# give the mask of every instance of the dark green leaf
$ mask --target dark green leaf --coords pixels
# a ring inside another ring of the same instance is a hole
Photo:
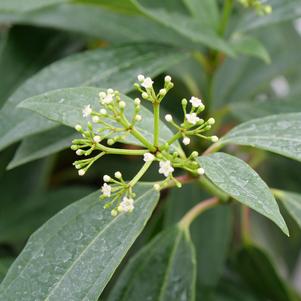
[[[32,300],[32,299],[53,301],[62,300],[85,300],[96,301],[117,267],[128,250],[142,230],[156,205],[159,197],[158,193],[152,189],[152,185],[146,184],[139,184],[135,190],[137,196],[135,202],[135,210],[130,214],[121,214],[114,218],[110,215],[110,210],[103,209],[103,204],[98,200],[99,192],[94,193],[71,205],[59,213],[40,228],[29,240],[25,248],[14,263],[0,286],[0,299],[7,300]]]
[[[99,93],[101,89],[90,87],[80,87],[76,88],[71,88],[54,91],[30,98],[21,103],[21,106],[34,111],[49,119],[74,128],[76,124],[80,124],[85,128],[87,124],[87,119],[82,114],[82,110],[84,106],[89,104],[96,110],[100,107],[99,100]],[[151,141],[153,140],[153,114],[141,105],[141,114],[143,117],[143,121],[137,124],[136,129],[139,130],[144,137]],[[130,121],[134,113],[134,102],[128,97],[122,94],[121,97],[127,104],[127,110],[125,110],[125,114]],[[160,138],[161,143],[164,143],[171,138],[173,134],[167,126],[163,123],[160,127]],[[141,145],[141,143],[131,136],[127,136],[126,142]],[[181,151],[179,143],[176,148]],[[95,129],[98,127],[95,124]]]
[[[233,129],[220,140],[220,144],[227,144],[231,143],[241,145],[246,145],[270,151],[296,160],[301,161],[301,139],[300,135],[301,129],[301,113],[292,113],[288,114],[284,114],[274,115],[262,118],[251,120],[238,126]]]
[[[132,89],[132,84],[136,79],[136,75],[142,72],[151,76],[155,75],[172,65],[187,57],[187,53],[182,53],[164,46],[152,45],[139,45],[123,46],[107,49],[90,51],[71,56],[46,68],[30,79],[15,92],[4,106],[0,112],[0,149],[16,141],[29,135],[35,134],[52,128],[55,124],[31,113],[22,109],[16,109],[16,105],[26,98],[43,93],[50,90],[67,87],[71,87],[83,85],[100,86],[107,88],[112,87],[126,92]]]
[[[276,224],[277,224],[284,233],[288,235],[288,230],[285,222],[281,214],[277,203],[267,185],[251,167],[243,161],[230,155],[223,153],[216,153],[209,156],[203,156],[198,159],[201,165],[204,167],[206,176],[217,186],[232,197],[270,219]]]
[[[9,257],[1,257],[0,260],[0,284],[1,282],[5,276],[9,267],[13,261],[13,258]]]
[[[136,255],[132,258],[121,275],[116,285],[110,295],[107,301],[135,301],[148,300],[177,301],[184,300],[191,301],[195,300],[195,284],[196,272],[195,251],[188,234],[175,225],[161,233],[146,246]]]
[[[256,292],[256,294],[269,300],[278,301],[296,301],[292,294],[286,285],[283,281],[279,276],[272,263],[268,256],[260,249],[254,246],[249,245],[241,249],[236,256],[235,261],[235,265],[237,269],[244,279],[247,285],[252,288],[252,290]]]

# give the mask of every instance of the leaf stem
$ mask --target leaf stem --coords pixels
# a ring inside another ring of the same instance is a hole
[[[251,240],[250,235],[251,226],[250,225],[250,208],[246,206],[242,205],[241,208],[241,233],[244,244],[248,244]]]
[[[207,210],[218,205],[220,203],[218,198],[216,197],[212,197],[201,202],[196,205],[186,213],[179,223],[179,227],[184,230],[190,229],[189,228],[190,224],[194,221],[196,217],[197,217],[202,213]]]
[[[227,194],[221,190],[216,186],[208,179],[204,176],[202,176],[198,181],[201,186],[208,192],[213,195],[217,196],[221,201],[225,202],[229,200],[229,198],[228,194]]]
[[[147,161],[149,162],[145,162],[145,163],[136,175],[128,184],[130,187],[133,187],[141,178],[149,168],[151,165],[153,161]]]
[[[154,146],[157,147],[159,146],[159,130],[160,112],[160,104],[159,102],[155,102],[153,103],[154,119]]]

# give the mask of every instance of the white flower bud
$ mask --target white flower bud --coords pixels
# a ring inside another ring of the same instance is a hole
[[[208,120],[208,124],[211,125],[215,124],[215,119],[213,118],[209,118]]]
[[[78,169],[78,174],[79,176],[83,176],[85,174],[85,170],[84,169],[80,169],[79,171]]]
[[[171,114],[167,114],[166,116],[165,114],[165,120],[168,122],[172,122],[173,118]]]
[[[108,139],[107,142],[108,145],[112,145],[116,142],[112,139]]]
[[[165,96],[167,92],[166,89],[160,89],[159,94],[163,96]]]
[[[144,99],[148,99],[148,94],[145,92],[142,93],[142,98]]]
[[[99,93],[99,97],[102,99],[106,97],[106,93],[102,91],[102,92]]]
[[[110,88],[108,89],[107,90],[108,95],[109,94],[113,94],[114,92],[114,90]]]
[[[134,101],[135,105],[140,105],[141,101],[139,98],[136,98]]]
[[[161,190],[160,189],[160,184],[157,183],[153,185],[153,188],[157,191]]]
[[[83,110],[82,111],[83,117],[88,117],[90,114],[91,116],[92,110],[90,103],[89,105],[85,106]]]
[[[171,76],[167,75],[166,77],[165,75],[164,81],[167,83],[171,82],[172,79]]]
[[[115,178],[120,179],[122,178],[122,176],[121,172],[117,171],[114,173]]]
[[[111,212],[111,216],[116,217],[118,215],[118,211],[115,209],[114,208]]]
[[[153,154],[149,153],[145,153],[144,156],[143,160],[146,162],[150,162],[154,160],[155,158],[155,156]]]
[[[145,76],[141,74],[140,73],[137,77],[137,78],[139,82],[143,82],[145,80]]]
[[[197,151],[193,151],[191,154],[191,156],[195,158],[199,156],[199,153]]]
[[[81,131],[82,130],[82,126],[78,124],[75,126],[75,130],[77,131]]]
[[[135,118],[136,121],[141,121],[142,120],[142,116],[140,115],[136,115]]]
[[[103,177],[103,181],[106,182],[110,182],[111,181],[111,177],[107,175],[104,175]]]
[[[183,141],[182,141],[184,145],[189,145],[190,143],[190,138],[188,137],[184,137]]]
[[[203,168],[199,168],[198,167],[197,172],[199,175],[204,175],[205,171]]]
[[[101,137],[97,135],[93,137],[93,141],[97,143],[99,143],[101,141]]]
[[[120,101],[119,103],[119,107],[123,109],[124,107],[125,109],[126,103],[124,101]]]
[[[97,116],[93,116],[92,119],[93,122],[96,123],[101,119]]]
[[[216,142],[220,139],[216,136],[212,136],[211,139],[212,142]]]
[[[101,109],[100,112],[100,114],[104,115],[108,114],[107,113],[106,109]]]
[[[81,167],[81,165],[77,164],[75,166],[76,169],[80,169]]]
[[[81,149],[78,149],[76,152],[77,155],[80,156],[84,153],[83,152]]]

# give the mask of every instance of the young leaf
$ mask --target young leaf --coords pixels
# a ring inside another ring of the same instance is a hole
[[[90,87],[80,87],[76,88],[71,88],[53,91],[27,99],[21,103],[21,107],[29,109],[36,112],[49,119],[68,126],[75,127],[76,124],[80,124],[84,127],[87,123],[87,118],[83,117],[82,110],[84,106],[90,104],[92,108],[98,109],[100,105],[98,95],[101,89]],[[151,142],[153,139],[153,115],[149,110],[141,106],[141,114],[143,117],[143,121],[137,124],[136,128]],[[160,135],[161,143],[165,143],[173,135],[169,128],[164,124],[162,123],[160,127]],[[122,100],[126,102],[127,108],[125,112],[129,119],[132,118],[134,109],[134,101],[125,95],[121,95]],[[126,142],[141,145],[137,140],[129,135],[126,139]],[[181,152],[181,147],[177,143],[177,149]],[[95,125],[96,128],[101,125]]]
[[[276,224],[277,224],[284,233],[288,235],[288,230],[285,222],[279,210],[278,205],[269,188],[256,172],[247,164],[240,159],[224,153],[216,153],[209,156],[202,156],[198,158],[201,165],[205,170],[206,176],[217,186],[238,201],[251,208],[270,219]]]
[[[267,255],[260,249],[255,246],[249,245],[241,249],[236,256],[235,261],[235,265],[237,269],[244,279],[247,285],[253,289],[256,293],[258,295],[265,298],[265,300],[282,301],[296,301],[299,299],[295,299],[293,295],[290,291],[287,286],[279,276],[273,264]]]
[[[122,91],[127,92],[132,89],[132,84],[136,80],[135,75],[143,72],[150,76],[156,75],[172,65],[177,63],[187,57],[187,53],[181,52],[159,45],[139,44],[141,45],[133,45],[121,46],[109,49],[101,49],[89,51],[71,56],[47,67],[31,78],[16,91],[5,104],[0,112],[0,149],[5,147],[14,142],[27,136],[45,131],[53,127],[54,123],[46,120],[38,116],[34,116],[31,112],[20,109],[16,109],[16,105],[26,98],[43,93],[47,91],[66,87],[70,87],[86,85],[95,86],[101,86],[107,88],[113,87]]]
[[[270,151],[296,160],[301,161],[301,139],[300,135],[301,129],[301,113],[291,113],[285,114],[274,115],[262,118],[255,119],[239,125],[233,129],[220,140],[220,144],[227,144],[231,143],[241,145],[246,145]]]
[[[295,221],[301,228],[301,194],[285,191],[278,190],[274,190],[274,194],[278,199],[282,201],[283,206],[287,209],[288,212]]]
[[[161,233],[132,258],[125,268],[108,298],[108,301],[139,301],[144,300],[179,301],[184,300],[191,301],[195,300],[195,288],[196,268],[195,251],[188,234],[182,230],[177,226],[174,226],[166,230]]]
[[[103,209],[103,203],[98,200],[99,192],[94,193],[71,205],[52,218],[30,238],[25,248],[13,264],[0,287],[0,300],[28,300],[34,298],[38,300],[45,300],[49,301],[66,300],[80,301],[85,300],[96,301],[122,259],[144,227],[158,201],[159,195],[149,184],[138,184],[136,190],[135,210],[130,214],[121,214],[114,218],[110,215],[110,210]]]

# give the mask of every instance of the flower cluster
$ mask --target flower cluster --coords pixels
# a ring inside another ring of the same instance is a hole
[[[254,10],[260,15],[267,15],[271,13],[272,12],[272,8],[270,5],[266,4],[263,3],[266,1],[258,0],[239,0],[239,1],[244,7],[256,9]]]
[[[96,160],[107,154],[111,154],[143,156],[144,164],[133,179],[125,181],[120,171],[115,172],[114,177],[104,175],[100,199],[106,201],[104,208],[111,208],[111,215],[115,216],[121,213],[133,211],[135,195],[133,191],[134,186],[142,177],[151,165],[157,162],[158,166],[158,173],[165,178],[153,184],[158,191],[171,184],[180,187],[182,185],[174,176],[175,169],[182,169],[197,177],[203,175],[205,172],[196,159],[199,155],[197,151],[192,151],[188,157],[178,144],[179,139],[185,145],[189,145],[192,137],[200,138],[217,142],[217,136],[205,136],[204,132],[209,131],[216,120],[210,118],[206,121],[199,116],[204,111],[205,106],[200,98],[192,96],[189,101],[182,99],[183,119],[180,124],[168,113],[164,119],[178,131],[164,143],[160,143],[159,107],[161,102],[169,91],[174,85],[170,76],[166,76],[164,80],[164,87],[157,92],[153,87],[153,80],[149,77],[138,75],[138,82],[134,85],[141,94],[143,99],[152,103],[154,111],[154,140],[150,141],[137,129],[137,123],[142,121],[141,110],[141,102],[138,97],[131,103],[117,91],[110,89],[99,92],[98,110],[89,104],[85,105],[81,113],[87,120],[87,126],[76,125],[75,129],[81,134],[81,138],[73,140],[72,148],[78,156],[88,157],[74,162],[79,175],[83,176]],[[127,142],[130,134],[144,147],[138,149],[116,148],[110,147],[117,142]],[[98,152],[95,156],[90,156],[93,152]],[[125,110],[128,105],[129,109]]]

